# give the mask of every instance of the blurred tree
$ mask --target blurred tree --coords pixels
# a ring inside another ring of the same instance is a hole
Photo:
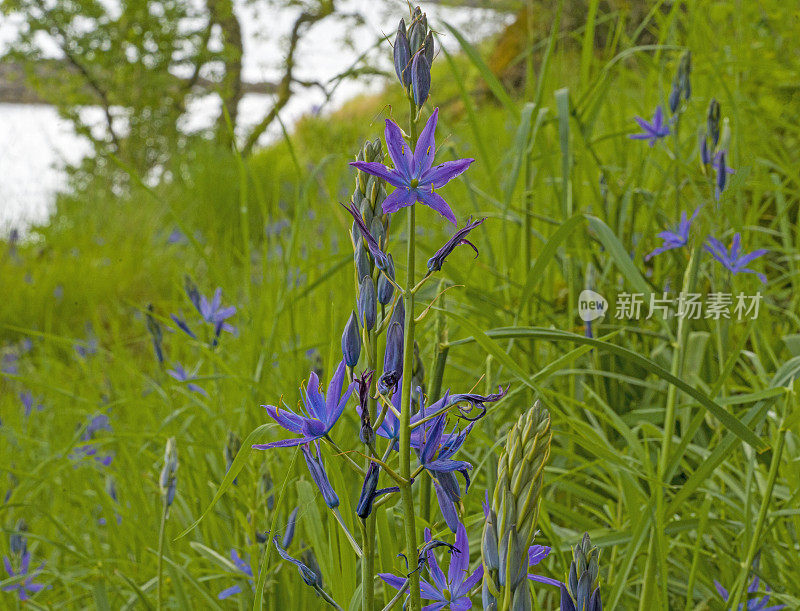
[[[275,105],[244,139],[248,153],[290,99],[295,82],[308,87],[293,77],[296,49],[302,36],[317,22],[335,13],[334,0],[283,0],[279,5],[299,9],[290,33],[282,78],[275,84],[242,82],[243,45],[241,24],[232,0],[6,0],[0,3],[0,14],[15,15],[23,24],[2,61],[24,75],[27,84],[39,100],[52,104],[74,125],[77,132],[91,140],[95,153],[84,168],[92,172],[107,166],[111,155],[142,175],[164,170],[171,155],[186,144],[187,136],[179,129],[192,98],[215,92],[221,99],[223,111],[219,114],[214,135],[220,145],[229,146],[239,118],[239,103],[246,92],[274,93]]]

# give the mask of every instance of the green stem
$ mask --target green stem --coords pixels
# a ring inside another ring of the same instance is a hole
[[[764,529],[767,515],[777,477],[785,442],[785,436],[782,423],[778,431],[777,445],[773,452],[766,489],[761,504],[756,524],[745,559],[742,563],[740,572],[737,578],[732,597],[731,609],[737,609],[740,602],[744,596],[747,585],[747,577],[750,570],[758,548],[760,537]]]
[[[374,557],[375,551],[374,547],[376,523],[376,516],[374,508],[368,517],[362,521],[362,556],[361,567],[362,589],[362,611],[373,611],[375,604],[374,581]],[[375,370],[377,364],[377,337],[373,330],[369,332],[369,350],[367,356],[368,368]],[[368,409],[371,416],[377,412],[377,400],[369,393]],[[365,471],[369,466],[369,460],[365,460]]]
[[[411,472],[410,423],[412,377],[414,333],[414,295],[409,291],[413,286],[415,255],[415,205],[408,206],[408,241],[406,287],[408,291],[405,297],[405,322],[403,366],[403,380],[401,392],[400,443],[399,453],[400,465],[400,474],[406,481],[401,490],[407,555],[411,558],[416,559],[417,549],[414,503],[410,479]],[[415,571],[410,577],[410,610],[419,611],[421,604],[419,581],[419,574]]]
[[[163,553],[165,538],[165,529],[169,508],[166,502],[166,497],[164,497],[163,508],[159,532],[158,552],[157,575],[157,609],[160,611],[162,608],[162,593],[163,571]]]

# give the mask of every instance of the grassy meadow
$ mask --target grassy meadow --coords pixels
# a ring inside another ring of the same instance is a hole
[[[468,236],[481,255],[462,245],[417,295],[417,338],[427,386],[445,347],[444,390],[491,393],[500,385],[510,390],[476,423],[458,457],[475,465],[460,510],[472,546],[471,566],[479,565],[484,491],[492,492],[506,432],[536,398],[549,410],[553,437],[544,477],[536,542],[553,548],[535,572],[564,582],[574,546],[586,531],[600,550],[600,586],[605,609],[729,609],[713,583],[742,592],[757,575],[759,598],[769,590],[769,604],[800,609],[800,409],[794,380],[800,375],[800,163],[800,17],[793,3],[688,1],[655,4],[641,24],[629,24],[621,12],[592,11],[566,33],[543,19],[531,31],[523,84],[513,89],[488,67],[493,41],[437,55],[425,116],[440,107],[437,162],[473,156],[471,169],[441,189],[462,227],[468,216],[488,218]],[[0,360],[0,528],[0,555],[11,558],[21,519],[40,591],[22,603],[16,591],[0,592],[0,608],[107,609],[327,609],[293,566],[257,537],[268,531],[280,537],[297,507],[292,556],[316,559],[325,591],[344,609],[361,609],[359,561],[295,448],[255,451],[249,446],[287,437],[260,406],[282,400],[293,409],[312,369],[327,383],[341,357],[341,335],[357,298],[349,217],[341,206],[352,194],[355,172],[348,165],[366,139],[382,138],[385,117],[408,124],[408,101],[388,79],[386,93],[355,99],[329,114],[304,118],[279,141],[244,158],[202,137],[171,161],[170,177],[156,184],[131,174],[98,175],[60,196],[52,219],[17,242],[0,243]],[[665,292],[762,294],[757,319],[647,317],[650,296]],[[670,134],[653,145],[628,138],[659,104],[666,108],[673,77],[683,51],[692,50],[691,94]],[[375,508],[375,572],[404,573],[403,508],[396,494]],[[698,142],[712,97],[720,103],[731,173],[717,202],[713,167],[701,164]],[[322,451],[343,522],[362,541],[354,510],[363,481],[327,443]],[[427,207],[416,206],[416,279],[423,276],[428,258],[452,235],[453,227]],[[217,288],[236,312],[215,343],[184,292],[187,275],[209,299]],[[749,265],[767,278],[727,272],[702,246],[709,234],[728,246],[738,232],[745,251],[769,250]],[[174,501],[165,522],[159,480],[167,438],[175,437],[179,461]],[[657,235],[700,207],[687,245],[645,260],[662,241]],[[360,460],[359,419],[353,399],[330,436]],[[588,287],[606,298],[612,309],[588,328],[578,315],[580,292]],[[405,278],[406,215],[396,214],[388,236],[399,278]],[[640,319],[615,318],[613,307],[626,292],[645,296]],[[435,503],[416,520],[446,542],[454,540]],[[557,609],[559,589],[531,581],[535,609]],[[158,364],[147,322],[148,306],[163,335],[164,364]],[[377,609],[397,593],[376,578]],[[184,318],[198,337],[182,332],[170,315]],[[22,582],[0,571],[0,589]],[[179,362],[189,376],[181,382],[169,373]],[[442,37],[459,38],[443,24],[430,24]],[[218,593],[236,584],[242,591],[222,600]],[[481,607],[479,586],[472,594],[473,607]]]

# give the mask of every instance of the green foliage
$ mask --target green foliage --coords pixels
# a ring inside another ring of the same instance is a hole
[[[471,214],[490,217],[473,235],[481,257],[457,249],[444,265],[449,343],[446,389],[483,376],[486,389],[511,383],[511,392],[475,428],[463,453],[476,467],[463,510],[472,536],[483,519],[480,501],[493,480],[505,433],[537,397],[550,413],[553,438],[544,478],[537,541],[555,550],[536,572],[564,580],[573,544],[587,531],[601,552],[600,585],[606,609],[644,608],[724,609],[712,581],[742,588],[741,565],[755,548],[756,572],[772,589],[771,603],[797,608],[800,467],[797,396],[785,390],[800,373],[797,349],[800,303],[797,220],[800,186],[796,165],[800,103],[792,76],[799,67],[790,6],[778,2],[728,4],[695,0],[682,10],[656,11],[640,26],[659,42],[643,49],[623,32],[594,54],[556,46],[546,62],[547,39],[534,47],[541,102],[490,86],[498,105],[478,85],[487,71],[475,49],[440,59],[432,78],[443,106],[437,160],[475,156],[474,169],[443,190],[461,221]],[[326,379],[337,360],[341,330],[353,306],[349,223],[337,202],[349,197],[353,177],[346,165],[363,140],[380,134],[385,113],[403,114],[401,103],[383,98],[353,101],[332,117],[305,118],[289,138],[242,161],[211,141],[197,140],[171,158],[172,176],[151,187],[133,178],[121,186],[99,177],[61,200],[52,224],[34,230],[30,241],[0,254],[2,350],[6,355],[28,336],[34,348],[19,357],[18,373],[0,376],[0,490],[11,494],[0,510],[0,523],[7,535],[24,516],[34,563],[47,561],[39,580],[51,585],[34,600],[67,608],[155,606],[158,531],[162,508],[158,482],[165,439],[175,436],[181,463],[164,546],[164,596],[171,608],[248,608],[254,600],[248,581],[227,559],[235,547],[264,586],[264,608],[320,608],[321,602],[290,565],[256,541],[268,529],[281,536],[290,511],[299,505],[293,556],[314,550],[326,589],[343,608],[349,608],[359,577],[355,552],[331,516],[293,449],[247,453],[252,440],[277,439],[260,404],[296,403],[298,385],[318,361]],[[595,321],[593,340],[586,339],[574,305],[591,262],[595,289],[613,303],[620,292],[655,292],[683,286],[687,267],[699,293],[722,290],[766,295],[756,321],[699,319],[680,331],[675,320]],[[192,311],[180,287],[189,273],[207,295],[221,285],[224,302],[237,304],[236,336],[224,332],[217,347],[164,331],[167,366],[181,361],[210,396],[191,392],[155,362],[143,314],[149,302],[162,325],[174,329],[169,314]],[[660,230],[676,223],[676,201],[683,212],[705,203],[697,224],[725,241],[741,231],[748,247],[770,249],[760,266],[770,280],[764,289],[752,275],[729,277],[705,254],[690,268],[687,248],[644,261]],[[669,143],[652,148],[624,137],[636,128],[631,118],[664,103],[683,47],[693,53],[693,96],[682,116],[677,160]],[[697,137],[711,96],[719,99],[732,131],[730,160],[737,173],[715,209],[712,183],[697,159]],[[378,509],[376,571],[404,572],[400,506],[392,497]],[[358,492],[345,461],[329,452],[324,457],[351,533]],[[73,458],[88,418],[108,412],[113,431],[99,433],[92,443],[115,460],[105,469],[90,457]],[[423,208],[416,242],[431,255],[452,230]],[[434,315],[417,326],[426,369],[434,356]],[[358,436],[359,418],[349,407],[332,434],[335,442]],[[246,440],[227,477],[223,446],[229,429]],[[17,394],[28,388],[45,406],[25,419]],[[557,591],[540,585],[533,590],[540,609],[557,608]],[[99,351],[83,359],[72,346],[85,339],[89,322]],[[672,401],[676,434],[664,436],[664,418]],[[243,592],[220,602],[217,593],[238,582]],[[423,308],[434,301],[436,290],[425,288],[417,296]],[[433,511],[433,533],[447,537],[440,515]],[[115,480],[118,503],[105,490],[106,474]],[[622,19],[601,6],[597,19]],[[399,228],[389,249],[404,247]],[[174,228],[184,237],[169,243]]]

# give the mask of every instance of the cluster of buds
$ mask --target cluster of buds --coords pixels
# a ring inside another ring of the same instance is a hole
[[[429,95],[431,83],[431,76],[430,72],[434,57],[434,43],[432,33],[429,29],[426,16],[418,6],[412,12],[410,27],[406,28],[405,20],[401,19],[394,42],[394,65],[397,76],[409,96],[419,109],[423,106]]]
[[[602,611],[602,605],[599,587],[599,551],[596,546],[592,546],[589,535],[585,533],[580,543],[573,548],[573,559],[570,566],[567,583],[561,585],[561,596],[560,607],[562,611]]]
[[[165,446],[164,463],[159,479],[159,487],[164,500],[165,507],[168,509],[173,503],[176,491],[176,485],[177,481],[176,474],[178,467],[178,456],[175,438],[169,438]]]
[[[691,51],[687,50],[681,57],[678,68],[674,77],[670,94],[668,100],[671,113],[674,115],[679,107],[682,98],[687,103],[691,96],[691,84],[690,80],[692,64],[691,63]]]
[[[713,97],[707,110],[706,129],[700,135],[700,157],[705,171],[711,164],[716,171],[715,194],[717,201],[726,185],[728,174],[733,172],[727,162],[727,151],[731,135],[727,117],[721,123],[721,111],[719,102]]]
[[[505,447],[498,464],[498,475],[493,497],[485,522],[482,543],[482,557],[484,565],[483,598],[484,609],[513,609],[523,611],[531,609],[530,593],[527,583],[528,551],[533,539],[538,518],[540,493],[542,488],[544,467],[549,457],[551,436],[549,411],[540,407],[538,400],[515,424],[508,435]]]

